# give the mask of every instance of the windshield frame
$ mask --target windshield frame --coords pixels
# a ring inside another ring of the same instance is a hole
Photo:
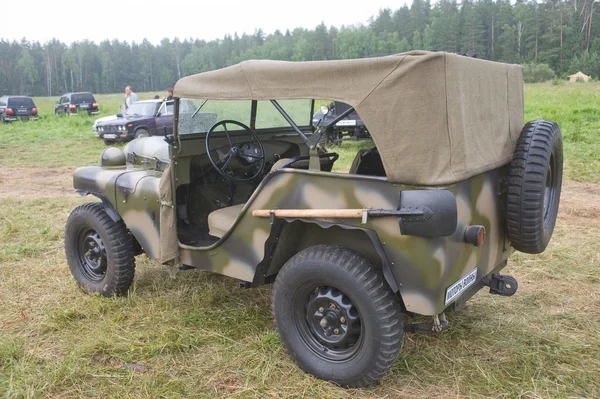
[[[309,136],[313,134],[314,130],[312,124],[312,118],[314,113],[315,99],[304,99],[311,102],[306,119],[306,123],[298,125],[293,120],[289,121],[283,113],[279,112],[287,121],[289,126],[282,126],[279,128],[292,129],[294,134],[300,136],[306,143],[307,135],[301,131],[310,130]],[[174,97],[174,109],[173,136],[175,140],[179,140],[183,137],[196,137],[206,135],[207,132],[202,132],[179,134],[179,119],[180,101],[188,98]],[[256,128],[256,120],[258,104],[259,100],[251,99],[245,101],[251,101],[250,114],[250,122],[249,127],[253,130],[263,132],[272,131],[278,128]],[[214,99],[202,99],[202,101],[195,113],[201,109],[209,101],[221,101]],[[276,102],[276,100],[270,100],[271,103]],[[297,133],[299,130],[302,134]],[[274,103],[273,106],[277,109]]]

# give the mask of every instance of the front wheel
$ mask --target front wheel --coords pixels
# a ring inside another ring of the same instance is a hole
[[[65,251],[70,270],[82,290],[91,294],[100,294],[107,297],[114,295],[122,295],[126,293],[133,281],[135,266],[133,239],[122,221],[115,222],[108,215],[102,203],[86,203],[74,209],[67,220],[65,231]]]
[[[134,137],[135,139],[148,137],[150,136],[149,132],[145,129],[139,128],[141,129],[136,130]]]
[[[273,290],[273,315],[276,327],[285,348],[301,369],[322,379],[348,387],[357,387],[369,385],[381,378],[393,364],[401,349],[403,340],[403,325],[400,306],[392,291],[382,278],[381,272],[354,251],[338,247],[319,245],[303,250],[289,260],[278,274]]]

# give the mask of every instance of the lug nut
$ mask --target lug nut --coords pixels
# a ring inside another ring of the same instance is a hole
[[[328,324],[326,319],[324,318],[322,318],[320,322],[320,326],[323,328],[326,328]]]
[[[321,306],[321,307],[318,308],[319,312],[323,313],[325,310],[325,308]]]
[[[340,319],[340,322],[344,324],[345,322],[346,324],[346,320],[345,317],[342,316]]]
[[[335,309],[336,308],[335,304],[331,303],[330,305],[330,309]]]
[[[334,334],[339,334],[339,329],[335,328],[337,329],[334,329]]]

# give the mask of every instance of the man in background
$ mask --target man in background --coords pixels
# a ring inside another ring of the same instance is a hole
[[[125,89],[125,93],[124,100],[125,108],[126,112],[127,110],[131,105],[132,104],[139,101],[138,97],[132,90],[132,88],[129,84]]]
[[[164,100],[165,101],[169,101],[173,100],[173,88],[167,88],[166,91],[166,96]]]

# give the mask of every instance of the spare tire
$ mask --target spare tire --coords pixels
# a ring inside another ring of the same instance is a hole
[[[508,188],[507,220],[508,234],[513,247],[522,252],[535,254],[543,252],[548,244],[554,229],[558,211],[562,183],[563,161],[563,146],[561,133],[557,122],[542,120],[537,120],[528,123],[524,126],[517,143],[513,160],[510,166]]]

